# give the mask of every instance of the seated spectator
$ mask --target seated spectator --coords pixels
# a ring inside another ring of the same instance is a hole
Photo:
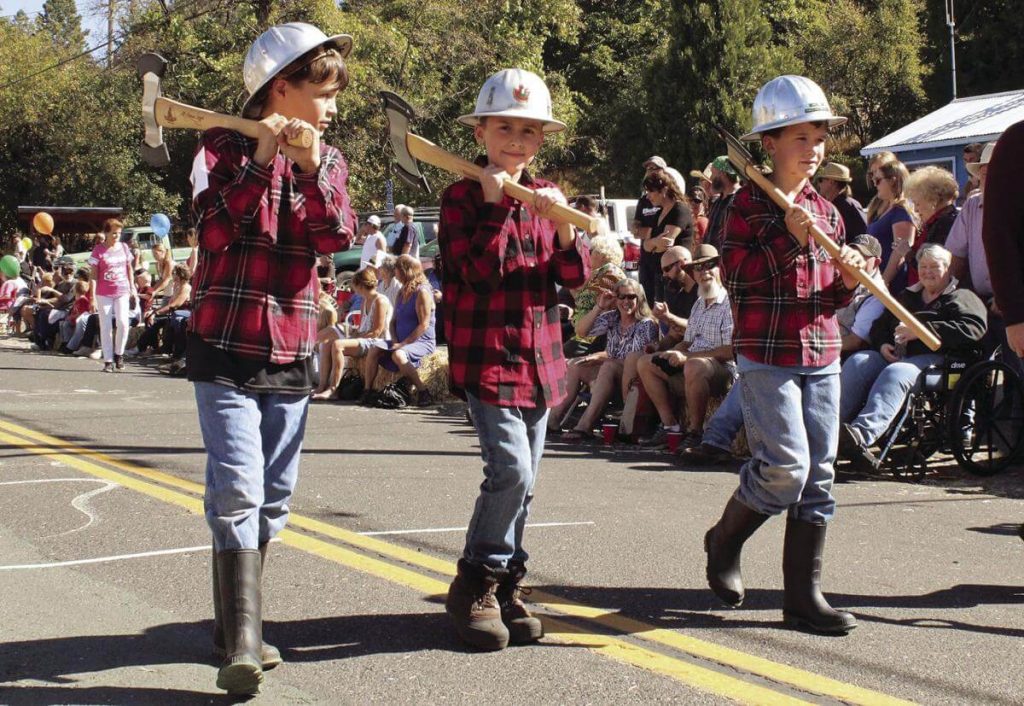
[[[357,272],[351,281],[352,288],[361,298],[360,320],[357,332],[350,336],[338,324],[322,328],[317,336],[320,365],[319,374],[319,385],[312,395],[314,400],[336,399],[339,385],[343,376],[346,357],[366,359],[368,351],[379,342],[386,342],[390,335],[389,331],[392,314],[392,308],[388,299],[377,291],[378,281],[373,268],[366,268]],[[369,376],[364,368],[360,373],[364,380]]]
[[[153,322],[142,335],[137,344],[140,356],[149,349],[171,355],[173,360],[180,360],[184,356],[187,339],[187,323],[191,316],[190,301],[191,287],[190,282],[191,274],[185,265],[179,264],[172,267],[172,286],[169,299],[167,303],[153,310]]]
[[[38,349],[49,350],[53,348],[60,324],[74,304],[75,296],[74,290],[77,281],[74,275],[74,263],[69,257],[62,257],[56,261],[53,276],[53,288],[41,288],[34,312],[32,330],[29,338]],[[84,280],[88,283],[89,277],[85,275]]]
[[[144,270],[135,276],[138,299],[142,322],[148,326],[151,322],[153,313],[152,302],[153,298],[152,275],[147,271]]]
[[[397,258],[392,255],[387,255],[381,260],[377,270],[378,285],[377,291],[387,297],[392,306],[392,310],[396,306],[399,293],[403,288],[403,286],[396,276],[396,264]]]
[[[435,330],[438,346],[447,343],[445,336],[443,296],[443,263],[441,255],[439,251],[434,257],[432,261],[432,266],[426,273],[427,279],[432,291],[435,309]]]
[[[173,285],[173,271],[174,263],[173,254],[168,243],[162,239],[153,243],[151,250],[156,268],[156,282],[153,286],[153,297],[167,296]]]
[[[317,275],[321,290],[329,295],[333,295],[336,289],[336,270],[332,255],[327,254],[323,254],[318,257],[317,266]]]
[[[412,383],[417,406],[428,406],[434,401],[418,373],[421,360],[435,351],[436,346],[433,296],[419,260],[409,255],[403,255],[397,258],[395,265],[395,275],[402,287],[397,298],[391,322],[391,341],[379,342],[367,351],[364,403],[371,403],[378,365],[390,371],[400,373],[402,377]]]
[[[577,323],[595,307],[599,294],[608,291],[626,276],[621,267],[623,260],[623,251],[617,240],[609,236],[601,236],[591,239],[590,246],[591,276],[582,287],[571,292],[573,299],[573,311],[570,319],[574,332]],[[582,336],[575,334],[564,343],[563,353],[567,360],[604,350],[605,339],[597,336]]]
[[[670,350],[645,356],[638,361],[638,370],[645,390],[658,411],[662,426],[651,436],[640,440],[641,446],[660,447],[666,445],[668,434],[681,432],[680,421],[676,417],[674,398],[685,398],[689,430],[683,441],[684,448],[700,444],[708,402],[711,396],[722,396],[726,394],[735,376],[732,345],[733,321],[729,296],[722,285],[717,252],[712,245],[702,245],[698,250],[699,255],[689,267],[698,281],[698,298],[690,313],[683,340]]]
[[[690,250],[682,246],[673,246],[663,254],[660,263],[663,281],[664,301],[655,302],[652,308],[653,317],[660,323],[663,336],[660,350],[666,350],[682,340],[687,326],[687,319],[698,298],[698,286],[690,269],[693,259]],[[697,247],[699,257],[717,257],[717,251],[712,245]]]
[[[20,276],[8,277],[0,272],[0,311],[6,311],[14,318],[18,307],[30,297],[31,290],[27,282]]]
[[[855,352],[842,366],[840,416],[843,423],[840,432],[840,451],[848,458],[875,459],[868,448],[882,436],[898,413],[908,392],[924,368],[933,365],[942,365],[945,356],[951,354],[967,354],[978,349],[986,330],[986,307],[974,293],[958,287],[950,272],[951,254],[940,245],[930,244],[922,247],[917,256],[920,282],[906,289],[898,298],[902,305],[940,338],[942,345],[939,351],[932,352],[919,341],[912,330],[886,310],[873,326],[870,334],[872,350]]]
[[[921,224],[921,232],[910,248],[907,260],[908,270],[908,284],[913,284],[919,281],[916,264],[916,254],[924,244],[932,243],[945,246],[947,238],[959,212],[955,203],[958,193],[958,185],[952,174],[946,170],[933,166],[925,166],[912,173],[907,181],[906,188],[907,197],[911,202]]]
[[[548,431],[560,434],[562,423],[575,404],[581,385],[590,385],[591,400],[575,428],[562,436],[565,441],[576,441],[593,437],[592,430],[621,382],[626,358],[630,353],[640,351],[658,339],[658,326],[652,317],[642,288],[638,282],[624,277],[610,292],[601,292],[594,307],[576,325],[577,334],[583,336],[595,336],[607,333],[606,351],[568,360],[566,385],[569,394],[562,403],[550,411],[548,422]]]
[[[858,285],[848,305],[838,310],[836,314],[840,329],[841,341],[841,351],[846,354],[865,348],[869,343],[871,327],[884,310],[884,305],[863,285]],[[850,246],[860,251],[865,260],[864,271],[882,288],[886,287],[880,271],[882,248],[877,239],[863,232],[848,242]]]
[[[62,342],[58,351],[65,354],[72,354],[79,344],[74,338],[79,329],[84,332],[85,325],[91,309],[90,282],[90,273],[88,269],[82,268],[76,274],[76,280],[73,292],[73,302],[66,316],[59,324]],[[77,338],[80,342],[81,333]]]

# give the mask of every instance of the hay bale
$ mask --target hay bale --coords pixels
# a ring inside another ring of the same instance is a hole
[[[736,437],[733,441],[731,450],[734,455],[742,457],[750,456],[750,452],[744,425],[740,427]],[[710,420],[713,416],[724,400],[724,396],[720,397],[713,397],[709,400],[704,422],[705,429]]]
[[[419,374],[433,398],[438,402],[451,398],[448,387],[448,357],[447,348],[442,346],[422,360],[419,370]],[[400,378],[399,374],[380,367],[374,383],[374,389],[379,391]],[[346,358],[346,370],[351,369],[359,370],[363,362],[361,359]]]

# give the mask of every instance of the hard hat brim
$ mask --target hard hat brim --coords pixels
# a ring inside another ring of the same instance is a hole
[[[312,50],[332,43],[343,59],[347,58],[351,52],[353,45],[353,36],[346,34],[338,34],[329,37],[320,43],[308,48],[298,50],[281,62],[281,70],[303,55]],[[280,72],[265,78],[248,97],[242,106],[241,113],[244,116],[252,106],[252,101],[266,85],[273,81]]]
[[[837,127],[844,124],[849,120],[845,117],[835,116],[831,112],[817,115],[812,114],[788,118],[757,126],[749,132],[741,136],[740,140],[749,142],[753,142],[759,140],[763,133],[780,128],[803,123],[826,122],[829,128]]]
[[[469,127],[474,127],[479,124],[480,118],[489,117],[500,117],[523,118],[533,120],[537,120],[543,123],[543,133],[554,133],[562,131],[566,129],[566,124],[558,120],[550,119],[537,118],[524,115],[522,111],[499,111],[491,113],[475,113],[463,115],[457,118],[458,122]]]

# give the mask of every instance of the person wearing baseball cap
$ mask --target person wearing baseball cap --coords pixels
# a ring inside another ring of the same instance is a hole
[[[842,343],[842,352],[844,356],[867,347],[870,341],[870,331],[873,324],[884,312],[884,305],[861,283],[857,288],[849,304],[836,312]],[[879,286],[886,287],[879,270],[883,253],[881,243],[873,236],[863,232],[848,242],[849,247],[858,250],[864,258],[864,271],[874,279]]]
[[[867,232],[867,224],[866,215],[863,207],[852,195],[850,184],[852,180],[849,169],[844,165],[834,162],[826,162],[819,169],[815,177],[815,181],[818,191],[836,207],[843,220],[847,237],[851,239],[860,234]]]
[[[192,314],[187,331],[187,376],[194,386],[199,421],[207,456],[205,516],[213,535],[214,653],[223,657],[216,685],[233,695],[248,696],[259,692],[266,671],[281,662],[280,652],[262,640],[262,576],[269,541],[285,526],[297,475],[310,393],[313,388],[319,286],[314,265],[318,256],[349,248],[356,221],[347,192],[348,165],[339,150],[323,142],[323,134],[337,114],[336,98],[350,78],[345,62],[353,43],[348,35],[329,36],[310,24],[297,22],[273,26],[257,38],[244,58],[243,79],[249,94],[241,113],[259,122],[259,137],[254,140],[228,129],[205,130],[193,164],[193,215],[199,239],[198,263],[192,283]],[[307,133],[312,138],[305,147],[291,144]]]
[[[387,253],[387,239],[380,230],[381,218],[375,214],[368,217],[362,229],[364,239],[362,243],[362,249],[360,257],[360,270],[370,267],[377,268]]]
[[[722,155],[717,157],[708,165],[710,173],[712,201],[708,216],[709,222],[704,241],[712,245],[721,251],[725,237],[725,228],[728,211],[735,195],[742,184],[738,174],[726,156]]]
[[[631,229],[636,238],[641,241],[646,240],[649,236],[652,228],[657,225],[658,219],[662,209],[658,206],[654,205],[648,197],[644,190],[637,202],[634,212],[634,218]],[[667,168],[667,163],[662,157],[655,155],[645,160],[642,165],[645,173],[644,178],[650,173]]]

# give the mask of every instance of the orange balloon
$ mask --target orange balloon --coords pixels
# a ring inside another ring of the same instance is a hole
[[[48,235],[52,234],[54,227],[54,221],[51,215],[45,212],[38,212],[33,219],[33,226],[37,232]]]

